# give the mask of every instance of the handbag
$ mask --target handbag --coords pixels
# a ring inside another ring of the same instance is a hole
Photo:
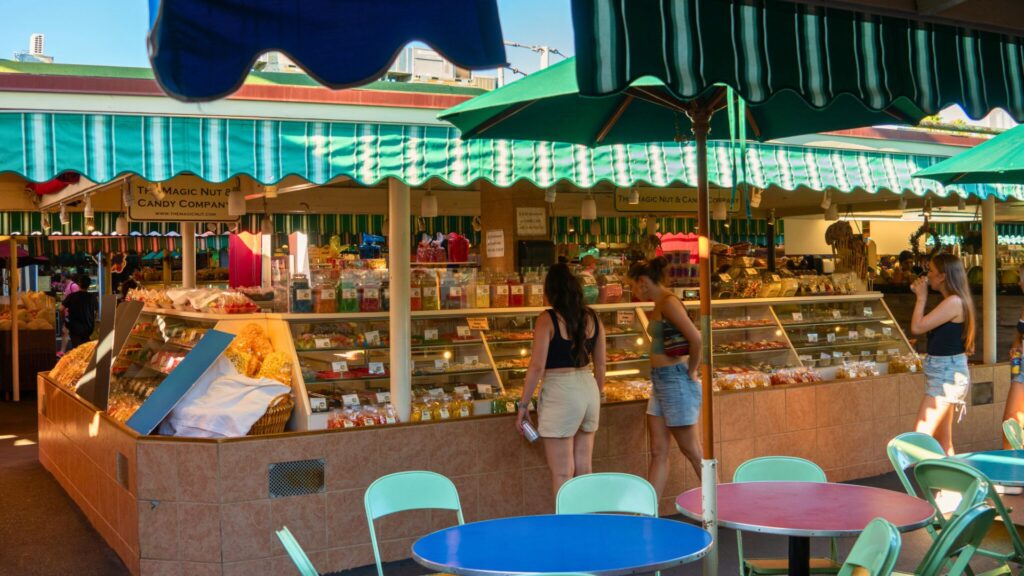
[[[690,355],[690,344],[683,334],[670,322],[663,319],[662,345],[664,354],[671,357],[678,357]]]

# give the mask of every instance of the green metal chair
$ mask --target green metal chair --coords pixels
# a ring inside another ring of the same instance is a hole
[[[897,528],[885,519],[875,517],[858,537],[837,576],[852,576],[858,568],[866,571],[868,576],[889,576],[893,570],[901,548],[901,537]]]
[[[378,575],[383,576],[383,571],[374,521],[389,514],[406,511],[428,509],[441,509],[455,511],[459,525],[465,523],[457,490],[450,479],[437,473],[426,471],[409,471],[390,474],[377,479],[367,488],[364,498],[364,503]]]
[[[817,464],[802,458],[782,456],[769,456],[749,460],[741,464],[734,473],[733,482],[760,482],[783,481],[812,482],[828,482],[824,472]],[[743,553],[742,532],[737,530],[737,546],[741,576],[774,575],[789,573],[788,560],[784,558],[745,558]],[[834,537],[830,542],[830,555],[826,557],[811,557],[810,562],[810,571],[814,574],[836,574],[843,567],[838,561],[837,542]]]
[[[968,563],[979,550],[979,546],[991,526],[996,515],[996,510],[985,504],[978,504],[968,509],[948,522],[912,574],[916,576],[935,576],[941,574],[956,576],[963,574],[973,574]],[[1001,567],[977,576],[992,576],[1011,573],[1008,567]],[[892,574],[902,576],[911,575],[893,571]]]
[[[944,458],[946,454],[937,440],[931,436],[920,432],[907,432],[897,436],[888,443],[887,448],[888,457],[900,480],[908,494],[915,497],[919,497],[906,472],[908,468],[924,460],[940,458]]]
[[[319,576],[319,574],[299,544],[286,526],[275,532],[301,576]]]
[[[969,509],[983,503],[990,505],[1001,520],[991,526],[977,550],[978,554],[1005,563],[1012,562],[1020,564],[1024,563],[1024,544],[998,493],[984,474],[968,464],[955,460],[946,459],[920,462],[915,468],[915,477],[925,497],[936,511],[935,522],[939,529],[938,535],[940,539],[950,523]],[[945,515],[938,507],[934,494],[936,490],[953,491],[961,494],[962,500],[955,510]]]
[[[594,473],[572,478],[561,486],[556,498],[556,514],[624,513],[655,517],[658,516],[658,501],[657,494],[652,485],[645,479],[635,475],[622,473]]]
[[[1024,450],[1024,432],[1019,422],[1015,419],[1011,418],[1003,422],[1003,430],[1006,437],[1010,444],[1012,449],[1017,450]]]

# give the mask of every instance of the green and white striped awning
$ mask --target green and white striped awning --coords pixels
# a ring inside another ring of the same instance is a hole
[[[773,99],[801,98],[807,111],[854,104],[876,111],[903,111],[914,118],[935,113],[957,103],[973,118],[981,118],[997,107],[1006,110],[1019,122],[1024,121],[1024,42],[1021,37],[920,22],[907,18],[876,15],[792,1],[770,0],[653,0],[636,3],[614,0],[572,0],[578,82],[582,95],[597,96],[621,92],[636,80],[650,75],[662,81],[674,95],[685,100],[703,95],[715,85],[731,85],[749,105],[764,105]],[[798,114],[790,120],[801,122]]]
[[[696,186],[695,144],[686,142],[616,145],[594,148],[568,144],[518,140],[461,140],[455,128],[422,126],[164,116],[39,113],[0,113],[0,172],[13,171],[33,181],[46,181],[65,171],[75,171],[98,183],[106,182],[122,174],[137,174],[150,181],[162,181],[187,172],[216,183],[244,174],[268,185],[294,174],[319,185],[343,175],[362,185],[375,185],[390,177],[415,187],[434,177],[459,187],[483,180],[504,188],[524,180],[542,188],[564,181],[586,189],[604,181],[623,188],[642,183],[657,186]],[[747,184],[763,188],[855,191],[950,195],[1024,199],[1023,187],[1010,185],[950,185],[910,177],[943,157],[749,143],[747,150]],[[708,172],[711,185],[727,188],[732,187],[731,152],[728,142],[710,142]]]

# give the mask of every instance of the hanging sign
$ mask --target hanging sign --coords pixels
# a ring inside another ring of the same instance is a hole
[[[614,194],[614,209],[619,212],[633,212],[656,213],[661,212],[676,213],[697,212],[697,190],[693,188],[639,188],[639,204],[629,204],[629,188],[618,188]],[[729,212],[736,212],[736,203],[725,198]],[[725,197],[729,195],[724,189],[714,195]]]
[[[517,235],[522,236],[547,236],[548,232],[547,227],[547,216],[546,209],[542,207],[516,207],[516,213]]]
[[[177,222],[237,222],[239,217],[230,215],[228,208],[229,192],[237,187],[234,179],[219,184],[209,183],[195,176],[179,176],[160,184],[152,183],[136,178],[132,178],[131,193],[131,201],[128,205],[128,219],[132,221]]]
[[[503,230],[499,229],[493,229],[486,232],[486,257],[491,258],[500,258],[505,256],[505,243]]]

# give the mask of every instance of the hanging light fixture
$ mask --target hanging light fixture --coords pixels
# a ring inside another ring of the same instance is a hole
[[[958,202],[957,207],[958,211],[965,211],[966,209],[966,200],[964,197],[960,197],[959,199],[958,197]]]
[[[831,190],[826,190],[822,198],[820,205],[823,210],[827,210],[831,207],[832,201]]]
[[[930,219],[932,215],[932,202],[930,198],[925,201],[924,209],[923,207],[922,215],[926,219]]]
[[[273,234],[274,228],[272,220],[268,215],[264,215],[261,222],[261,233],[268,236]]]
[[[265,198],[270,199],[277,198],[278,194],[278,185],[266,185],[264,188],[264,194]]]
[[[715,200],[712,204],[712,220],[726,220],[728,215],[728,203],[724,200]]]
[[[823,218],[827,221],[834,221],[838,220],[839,214],[839,208],[838,204],[831,204],[826,210]]]
[[[904,197],[899,198],[898,207],[900,211],[905,210],[907,207],[908,200]]]
[[[95,221],[94,217],[85,217],[85,227],[86,231],[90,233],[95,230]]]
[[[59,219],[61,226],[67,226],[70,220],[68,215],[67,208],[65,204],[61,203],[60,206]]]
[[[599,220],[595,219],[591,222],[590,229],[590,234],[594,236],[601,236],[601,225]]]
[[[640,201],[639,192],[637,187],[634,187],[629,190],[628,203],[630,205],[639,205]]]
[[[555,203],[557,194],[555,187],[551,187],[545,189],[545,202],[551,204]]]
[[[41,215],[41,225],[44,232],[48,234],[51,229],[51,214],[47,212],[43,212]]]
[[[583,201],[581,205],[581,219],[586,220],[594,220],[597,216],[597,209],[596,202],[591,193],[589,194]]]
[[[438,216],[438,206],[437,197],[433,195],[432,191],[428,189],[421,199],[421,204],[420,211],[422,217],[430,218]]]
[[[240,189],[236,189],[229,192],[228,205],[228,211],[230,216],[244,216],[246,213],[246,201],[244,193]]]
[[[115,234],[120,235],[127,235],[129,232],[129,225],[127,220],[123,213],[116,218],[115,223]]]
[[[95,214],[94,209],[92,203],[92,199],[91,195],[87,195],[85,199],[84,208],[84,216],[86,219],[90,219],[94,218]]]

